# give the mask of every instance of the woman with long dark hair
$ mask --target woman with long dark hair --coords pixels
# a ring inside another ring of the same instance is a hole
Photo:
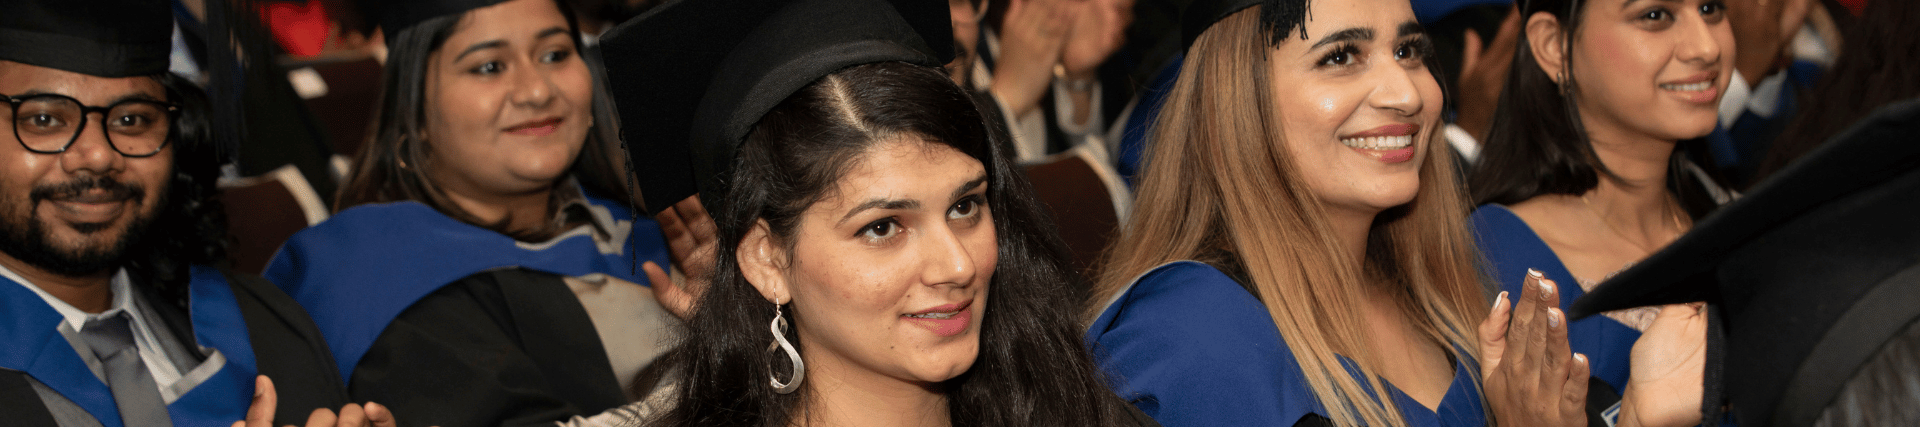
[[[665,360],[669,368],[654,399],[590,421],[599,423],[701,426],[874,425],[984,425],[1051,426],[1133,425],[1136,418],[1105,387],[1077,336],[1062,246],[1003,142],[986,124],[978,106],[938,68],[952,52],[947,14],[937,3],[875,0],[729,1],[679,2],[615,29],[604,40],[608,67],[636,158],[691,165],[691,174],[643,172],[646,188],[698,190],[713,216],[719,241],[712,279],[696,304],[685,338]],[[667,90],[650,83],[664,80],[689,82]]]
[[[332,218],[289,239],[264,274],[301,302],[324,332],[353,398],[388,404],[403,425],[512,425],[548,423],[625,404],[629,380],[659,353],[674,321],[654,298],[636,263],[646,261],[666,265],[664,240],[655,222],[632,216],[624,172],[611,161],[619,158],[609,99],[596,94],[595,65],[585,53],[570,7],[556,0],[436,0],[382,5],[374,9],[390,46],[380,112],[369,143],[356,158]]]
[[[1722,0],[1659,2],[1628,0],[1535,0],[1521,3],[1525,26],[1482,160],[1469,179],[1477,209],[1471,217],[1489,272],[1504,291],[1517,291],[1531,269],[1557,284],[1562,309],[1600,282],[1671,242],[1731,195],[1687,159],[1687,151],[1716,126],[1717,103],[1733,72],[1733,37]],[[1573,350],[1591,358],[1592,371],[1609,395],[1626,393],[1642,380],[1631,368],[1635,344],[1654,321],[1658,308],[1619,311],[1572,322],[1568,333]],[[1690,352],[1703,351],[1705,346],[1692,343]]]

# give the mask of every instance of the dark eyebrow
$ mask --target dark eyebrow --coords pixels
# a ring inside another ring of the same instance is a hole
[[[1312,50],[1317,49],[1324,45],[1353,41],[1371,41],[1374,37],[1373,29],[1356,27],[1342,30],[1335,32],[1315,43],[1308,49]]]
[[[108,106],[128,101],[143,101],[164,103],[169,101],[164,99],[155,97],[146,93],[135,92],[119,96],[106,105]],[[47,91],[39,89],[30,89],[22,93],[11,95],[13,97],[20,98],[44,95],[55,95],[66,96],[70,98],[73,96],[62,93]]]
[[[544,30],[534,36],[535,40],[546,38],[555,35],[564,35],[568,34],[567,28],[555,26]]]
[[[508,43],[504,40],[497,39],[478,43],[472,45],[455,57],[453,61],[457,62],[469,54],[485,49],[505,47]],[[542,39],[556,35],[568,35],[568,30],[563,27],[556,26],[545,29],[535,35],[534,40]]]
[[[1422,25],[1415,21],[1410,20],[1399,25],[1397,38],[1402,38],[1417,35],[1423,35],[1427,32]]]
[[[983,173],[982,175],[965,183],[955,190],[949,199],[952,200],[957,200],[963,195],[981,186],[987,181],[988,177]]]
[[[886,199],[871,199],[853,208],[840,219],[835,225],[838,226],[843,224],[852,217],[867,210],[874,209],[899,210],[907,210],[916,209],[921,206],[920,202],[916,200]]]
[[[1628,9],[1637,3],[1640,3],[1644,1],[1657,1],[1667,3],[1681,3],[1681,0],[1626,0],[1622,5],[1620,9]]]
[[[130,101],[139,101],[158,102],[163,103],[168,102],[163,99],[156,98],[146,93],[133,93],[116,98],[109,105],[119,104],[120,103]]]
[[[504,47],[507,43],[503,40],[491,40],[474,44],[463,51],[452,60],[456,63],[466,56],[481,50]]]
[[[875,198],[867,201],[849,210],[835,225],[838,226],[843,224],[854,216],[862,212],[873,209],[900,210],[918,209],[922,204],[916,200],[886,199]],[[966,193],[978,188],[986,183],[988,177],[983,174],[978,177],[963,184],[954,191],[949,199],[957,199]]]

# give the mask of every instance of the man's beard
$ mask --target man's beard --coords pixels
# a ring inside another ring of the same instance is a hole
[[[77,277],[101,273],[116,269],[124,264],[129,251],[145,236],[148,228],[159,214],[159,208],[143,214],[142,205],[136,204],[132,213],[135,217],[117,239],[108,245],[72,248],[62,248],[53,243],[49,224],[34,217],[34,213],[42,201],[74,197],[88,190],[101,189],[133,201],[144,200],[145,190],[137,186],[124,184],[110,178],[84,177],[65,183],[33,187],[23,212],[6,212],[0,216],[0,251],[16,259],[54,274]],[[70,224],[73,229],[84,236],[105,232],[112,224]],[[155,205],[165,206],[165,191]]]

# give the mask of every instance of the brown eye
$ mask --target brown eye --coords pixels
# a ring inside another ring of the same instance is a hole
[[[501,72],[504,67],[502,63],[495,61],[481,64],[468,70],[469,73],[479,75],[492,75]]]
[[[879,240],[891,237],[898,233],[901,228],[897,221],[892,218],[886,218],[869,224],[861,228],[860,235],[870,240]]]
[[[948,212],[948,218],[951,220],[963,219],[972,217],[976,215],[979,209],[979,201],[973,198],[968,198],[958,202],[951,207]]]

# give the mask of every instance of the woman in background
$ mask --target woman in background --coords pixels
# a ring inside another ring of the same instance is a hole
[[[1687,146],[1715,129],[1718,102],[1733,72],[1733,37],[1722,0],[1655,2],[1623,0],[1541,0],[1524,3],[1525,29],[1481,163],[1469,180],[1478,207],[1471,217],[1490,275],[1506,292],[1518,291],[1529,268],[1556,282],[1562,310],[1606,278],[1655,252],[1688,230],[1694,221],[1733,197],[1687,158]],[[1574,351],[1588,355],[1607,396],[1589,396],[1603,405],[1633,388],[1633,346],[1656,319],[1658,307],[1615,311],[1570,323],[1569,337]],[[1692,351],[1704,351],[1704,344],[1692,343]]]
[[[632,216],[622,172],[613,166],[615,138],[607,100],[594,94],[594,70],[582,53],[577,29],[567,7],[553,0],[467,0],[387,5],[375,10],[390,46],[381,112],[373,138],[358,158],[337,204],[343,210],[326,222],[295,235],[276,256],[264,274],[300,301],[324,332],[354,401],[376,400],[392,408],[401,425],[479,426],[540,424],[603,411],[630,401],[629,380],[657,355],[673,322],[638,275],[637,260],[666,264],[664,241],[654,222]]]

